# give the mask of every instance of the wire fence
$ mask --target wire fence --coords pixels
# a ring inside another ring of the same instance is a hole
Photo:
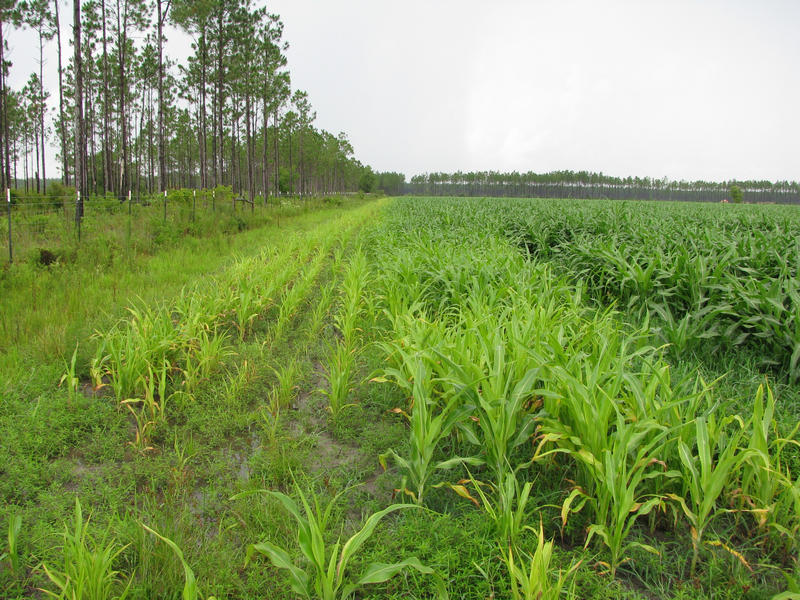
[[[253,201],[224,191],[183,189],[166,192],[162,195],[135,196],[129,193],[126,198],[94,197],[81,199],[78,194],[48,196],[44,195],[28,195],[18,199],[13,198],[9,190],[4,190],[6,227],[0,228],[0,248],[5,248],[0,265],[6,265],[17,262],[29,262],[47,265],[60,261],[66,262],[78,260],[82,254],[93,254],[84,250],[104,244],[111,253],[152,253],[159,247],[184,236],[201,237],[218,233],[233,233],[257,226],[287,213],[305,210],[322,197],[258,197]]]

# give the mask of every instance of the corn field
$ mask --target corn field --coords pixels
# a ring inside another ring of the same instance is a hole
[[[514,557],[523,557],[535,572],[543,535],[538,524],[546,510],[532,499],[546,497],[557,507],[559,529],[574,531],[575,542],[598,553],[597,567],[613,578],[621,568],[632,568],[643,553],[661,554],[657,534],[686,539],[690,557],[686,578],[696,577],[706,556],[720,548],[749,570],[762,554],[784,551],[786,569],[796,568],[800,511],[796,406],[778,406],[769,381],[794,385],[800,375],[799,217],[793,209],[780,207],[736,208],[709,206],[527,200],[406,199],[399,202],[371,236],[372,264],[381,265],[375,286],[377,303],[383,308],[383,341],[387,364],[378,380],[400,387],[408,400],[396,410],[409,421],[407,451],[390,450],[381,460],[396,470],[401,493],[424,505],[431,489],[444,486],[481,509],[494,525],[499,552],[507,566],[514,597],[540,598],[544,592],[520,592],[529,575]],[[695,368],[674,373],[673,365],[703,357],[738,356],[746,350],[765,376],[752,397],[728,398]],[[521,543],[525,530],[539,533],[538,547]],[[551,572],[547,586],[565,583]],[[748,540],[761,539],[756,550]]]

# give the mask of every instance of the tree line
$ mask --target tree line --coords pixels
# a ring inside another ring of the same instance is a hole
[[[61,183],[89,194],[157,193],[170,187],[229,187],[251,199],[258,195],[329,193],[356,190],[368,168],[358,161],[346,133],[334,134],[314,126],[316,115],[306,91],[292,89],[281,18],[250,0],[72,0],[72,36],[63,31],[63,0],[0,1],[0,187],[18,187],[44,194],[54,169],[45,159],[48,142],[56,142]],[[31,32],[40,67],[20,90],[9,89],[8,75],[12,65],[7,39],[9,28]],[[49,91],[55,85],[44,81],[43,63],[48,46],[55,43],[58,63],[58,110],[48,110]],[[179,63],[164,51],[168,33],[178,28],[192,38],[190,58]],[[73,52],[66,51],[64,37],[69,37]]]
[[[481,172],[429,173],[413,176],[404,188],[406,194],[420,195],[520,197],[637,199],[720,202],[734,199],[740,191],[742,200],[748,202],[800,203],[800,186],[798,182],[780,181],[732,180],[723,182],[672,180],[667,178],[633,177],[617,177],[594,172],[565,170],[546,173],[485,171]]]

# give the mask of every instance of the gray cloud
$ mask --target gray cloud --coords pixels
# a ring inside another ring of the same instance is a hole
[[[796,33],[800,2],[583,1],[539,2],[474,0],[394,3],[366,0],[331,2],[276,0],[269,7],[284,17],[294,84],[310,91],[323,127],[347,130],[361,159],[377,168],[415,172],[483,169],[516,170],[591,169],[610,173],[711,179],[742,178],[797,179],[800,93],[800,37]]]

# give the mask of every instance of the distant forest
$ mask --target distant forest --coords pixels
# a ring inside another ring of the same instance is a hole
[[[481,196],[506,197],[642,199],[709,202],[736,201],[738,195],[743,202],[759,203],[800,204],[800,186],[799,182],[742,181],[733,180],[722,182],[692,181],[631,177],[622,178],[584,171],[558,171],[540,174],[531,172],[521,173],[515,172],[507,173],[486,171],[482,172],[432,173],[413,176],[405,188],[405,193],[415,195],[438,196]]]

